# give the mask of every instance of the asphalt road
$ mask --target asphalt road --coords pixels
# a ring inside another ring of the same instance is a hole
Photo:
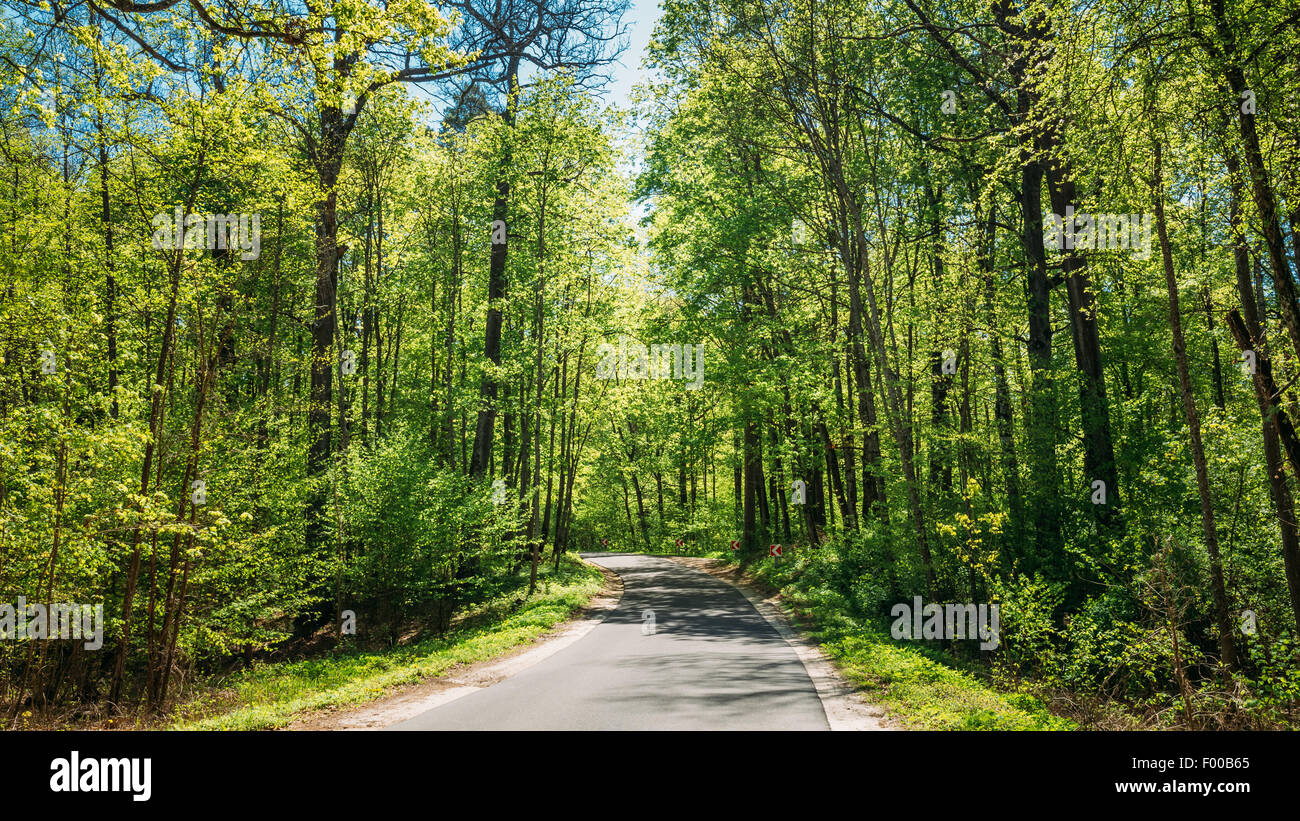
[[[704,573],[661,558],[631,554],[584,553],[584,557],[621,575],[625,592],[616,609],[578,641],[509,678],[389,727],[395,730],[824,730],[830,729],[816,690],[797,654],[735,588]],[[653,610],[654,633],[648,636],[642,612]]]

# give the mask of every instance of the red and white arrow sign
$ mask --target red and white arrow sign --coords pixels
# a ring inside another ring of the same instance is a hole
[[[682,547],[684,543],[682,538],[677,538],[675,541],[675,545],[678,547]]]
[[[782,546],[778,544],[774,544],[769,546],[769,555],[774,558],[782,557]]]
[[[738,550],[740,546],[740,542],[733,540],[729,542],[730,549],[734,550]]]
[[[608,538],[602,538],[601,542],[602,546],[608,546],[608,542],[609,542]]]

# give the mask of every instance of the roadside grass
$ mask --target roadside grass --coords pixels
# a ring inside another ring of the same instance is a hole
[[[815,630],[813,635],[847,678],[876,702],[886,707],[908,727],[919,729],[948,730],[1064,730],[1076,728],[1070,720],[1050,714],[1044,705],[1032,695],[1019,693],[1000,693],[968,672],[947,665],[911,648],[896,644],[889,635],[868,627],[859,626],[853,629],[835,628]]]
[[[301,711],[358,704],[382,697],[389,690],[431,676],[439,676],[457,664],[485,661],[533,640],[581,610],[604,585],[601,571],[569,555],[564,555],[557,575],[548,568],[539,567],[538,585],[533,597],[519,605],[520,591],[510,591],[480,605],[466,620],[473,625],[451,632],[444,638],[429,638],[383,651],[342,650],[331,656],[287,662],[267,663],[212,683],[206,694],[178,708],[169,729],[187,730],[249,730],[282,728],[292,722]]]
[[[805,573],[809,563],[819,559],[808,551],[775,567],[769,558],[741,561],[727,549],[695,553],[738,565],[747,578],[772,592],[780,592],[787,609],[808,628],[811,638],[820,644],[846,678],[874,702],[888,709],[892,717],[909,729],[946,730],[1076,730],[1077,723],[1051,713],[1040,699],[1029,693],[1002,692],[981,678],[977,669],[926,643],[896,642],[887,631],[854,614],[847,598],[826,586],[815,586],[807,580],[816,574]]]

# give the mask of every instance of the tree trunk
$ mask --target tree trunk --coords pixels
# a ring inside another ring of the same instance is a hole
[[[1169,301],[1169,317],[1173,350],[1178,372],[1184,413],[1188,428],[1201,507],[1203,532],[1210,561],[1211,591],[1220,634],[1219,639],[1223,663],[1231,671],[1237,669],[1237,663],[1232,621],[1224,582],[1206,461],[1202,443],[1200,425],[1191,384],[1181,320],[1178,289],[1166,224],[1162,175],[1162,146],[1158,139],[1153,141],[1154,155],[1154,171],[1153,194],[1156,222]]]

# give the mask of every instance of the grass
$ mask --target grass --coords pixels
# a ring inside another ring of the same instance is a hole
[[[922,644],[897,642],[884,630],[854,615],[846,597],[828,588],[812,586],[802,571],[812,559],[806,554],[775,568],[770,560],[758,560],[740,565],[748,578],[769,589],[780,592],[789,610],[810,628],[811,637],[820,644],[846,678],[871,701],[887,708],[893,718],[910,729],[948,730],[1075,730],[1076,723],[1050,713],[1040,700],[1030,694],[1000,692],[958,661]],[[711,555],[735,565],[738,559],[728,551]]]
[[[819,631],[815,636],[846,677],[874,701],[887,707],[907,726],[918,729],[951,730],[1062,730],[1075,728],[1073,722],[1050,714],[1039,700],[1028,694],[1002,693],[965,671],[947,666],[868,627],[850,631]]]
[[[349,650],[326,657],[261,665],[218,682],[204,695],[179,708],[170,728],[186,730],[255,730],[285,727],[304,711],[364,703],[381,697],[392,689],[432,676],[440,676],[455,665],[488,660],[535,639],[581,610],[602,587],[604,578],[598,568],[564,555],[558,575],[539,568],[538,586],[534,596],[514,609],[519,594],[512,591],[484,604],[474,615],[474,626],[455,631],[442,639],[430,639],[380,652]]]

